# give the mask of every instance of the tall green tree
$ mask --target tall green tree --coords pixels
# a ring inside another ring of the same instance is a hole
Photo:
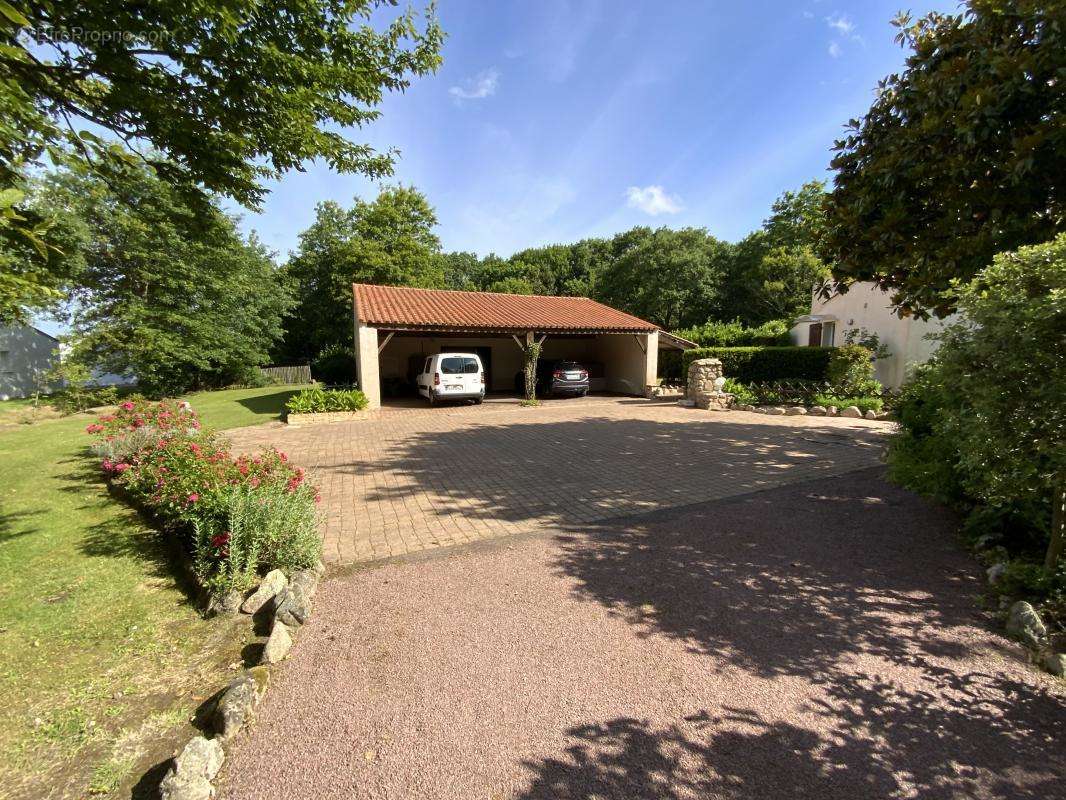
[[[444,287],[446,261],[440,253],[440,242],[434,232],[437,220],[434,210],[423,194],[412,187],[385,187],[374,201],[357,200],[349,210],[330,200],[316,206],[316,221],[300,235],[298,249],[285,268],[296,288],[296,305],[285,325],[285,337],[281,355],[289,359],[309,360],[326,348],[335,345],[349,345],[352,341],[352,282],[435,288]]]
[[[61,210],[62,223],[70,233],[67,241],[68,257],[79,259],[78,285],[65,315],[73,331],[74,357],[93,368],[116,373],[134,373],[143,391],[154,394],[171,394],[195,388],[221,385],[245,378],[254,366],[266,363],[271,346],[281,333],[281,318],[291,304],[290,292],[266,249],[254,238],[243,240],[234,221],[214,204],[190,203],[187,197],[145,166],[120,165],[103,176],[83,170],[66,170],[49,175],[37,188],[35,200]]]
[[[220,0],[210,3],[110,0],[1,0],[0,5],[0,192],[22,188],[21,176],[27,167],[71,158],[83,165],[117,170],[123,161],[150,162],[164,180],[198,194],[203,204],[210,193],[224,194],[254,209],[265,196],[264,182],[319,158],[338,171],[380,176],[391,174],[394,151],[378,152],[343,132],[376,120],[384,93],[406,89],[413,78],[437,69],[443,35],[431,7],[422,18],[412,10],[392,14],[389,0]],[[49,301],[65,276],[53,274],[47,254],[40,254],[33,269],[23,260],[22,286],[7,282],[0,293],[0,317],[17,315],[21,307]],[[33,226],[9,218],[7,227],[34,231]]]
[[[705,229],[688,228],[677,230],[661,228],[654,231],[638,228],[620,235],[615,240],[617,256],[597,278],[597,298],[671,330],[698,324],[706,320],[717,302],[725,274],[729,245],[710,236]]]
[[[873,107],[860,119],[850,121],[848,134],[836,144],[834,188],[829,199],[825,253],[833,263],[834,276],[841,281],[873,281],[894,292],[893,300],[907,312],[946,314],[956,308],[958,286],[991,262],[995,253],[1048,240],[1066,228],[1066,5],[1060,0],[969,0],[964,14],[932,13],[915,21],[905,13],[895,20],[898,42],[912,51],[902,72],[881,80]]]

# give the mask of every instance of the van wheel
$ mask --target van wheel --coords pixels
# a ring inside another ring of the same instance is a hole
[[[474,402],[475,405],[481,405],[483,402],[483,398],[478,397],[480,398],[475,398],[473,402]]]
[[[435,397],[433,393],[429,392],[427,396],[428,402],[430,406],[434,406],[435,404]]]

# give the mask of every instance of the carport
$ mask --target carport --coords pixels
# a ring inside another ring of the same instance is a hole
[[[525,367],[520,343],[543,339],[542,358],[576,360],[589,367],[592,390],[644,397],[656,382],[659,349],[684,349],[688,342],[661,333],[656,325],[588,298],[520,295],[353,284],[354,347],[359,384],[373,407],[380,406],[383,394],[390,395],[410,380],[412,370],[426,355],[451,351],[477,351],[485,365],[490,391],[514,391],[515,376]]]

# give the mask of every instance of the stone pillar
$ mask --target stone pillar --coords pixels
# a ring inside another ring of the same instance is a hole
[[[359,386],[368,399],[368,408],[372,409],[380,407],[381,403],[378,348],[378,334],[377,329],[357,322],[355,326],[355,353]]]
[[[644,344],[644,396],[651,397],[656,386],[658,366],[658,331],[646,334]]]
[[[693,361],[689,366],[687,378],[687,395],[699,409],[728,410],[733,403],[733,395],[721,391],[720,387],[723,380],[723,366],[721,360],[714,358],[706,358]]]

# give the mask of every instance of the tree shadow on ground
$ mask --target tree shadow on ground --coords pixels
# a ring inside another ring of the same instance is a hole
[[[1063,721],[1061,700],[1033,686],[984,675],[964,675],[956,692],[944,698],[923,690],[910,690],[868,674],[834,674],[826,678],[832,685],[830,701],[810,709],[809,726],[765,719],[753,710],[727,708],[717,716],[702,711],[661,727],[626,717],[572,728],[565,733],[570,743],[559,756],[524,763],[532,777],[520,800],[675,800],[701,798],[844,800],[916,797],[932,800],[954,800],[965,797],[998,798],[1060,798],[1066,791],[1066,763],[1055,743],[1061,739]]]
[[[865,466],[875,463],[883,446],[883,432],[866,427],[792,426],[741,423],[712,419],[676,421],[624,418],[591,417],[504,424],[479,424],[440,431],[424,430],[398,437],[385,452],[368,452],[366,457],[335,464],[311,462],[303,465],[345,475],[376,478],[364,496],[367,503],[388,503],[428,492],[439,515],[448,516],[461,504],[462,517],[523,522],[534,520],[557,524],[635,513],[775,486],[786,476],[812,477],[844,471],[843,462]]]
[[[895,663],[921,667],[923,657],[958,658],[966,654],[964,640],[944,638],[944,632],[977,622],[975,564],[953,543],[954,516],[884,481],[879,467],[827,481],[811,481],[660,513],[575,527],[560,536],[555,568],[573,580],[576,594],[599,602],[630,621],[642,635],[663,635],[684,640],[694,651],[709,653],[759,675],[801,675],[814,678],[850,654],[876,655]]]
[[[1014,798],[1066,796],[1066,759],[1057,745],[1066,731],[1066,700],[1033,672],[1031,681],[1018,679],[1019,669],[1001,672],[989,650],[1011,659],[1023,658],[1021,650],[982,630],[974,596],[979,586],[971,562],[954,543],[952,515],[890,484],[876,468],[849,474],[830,483],[809,482],[688,508],[575,528],[559,536],[555,568],[571,580],[577,597],[600,603],[630,622],[641,636],[666,636],[775,686],[805,706],[789,724],[744,708],[692,715],[668,727],[652,728],[645,721],[621,718],[568,730],[572,743],[563,755],[527,765],[535,775],[525,798],[740,798],[979,797]],[[980,654],[989,668],[975,671],[971,659]]]
[[[60,465],[69,465],[70,470],[59,477],[61,491],[79,496],[86,502],[79,508],[104,518],[84,529],[78,547],[87,556],[118,559],[135,558],[147,564],[149,577],[170,581],[180,590],[184,604],[199,607],[203,605],[203,591],[188,566],[188,560],[179,537],[175,534],[161,530],[158,523],[132,506],[120,490],[104,482],[96,459],[86,455],[63,460]]]
[[[297,388],[292,390],[284,390],[269,394],[239,399],[237,404],[258,415],[271,415],[280,419],[285,409],[285,405],[288,399],[300,392]]]

